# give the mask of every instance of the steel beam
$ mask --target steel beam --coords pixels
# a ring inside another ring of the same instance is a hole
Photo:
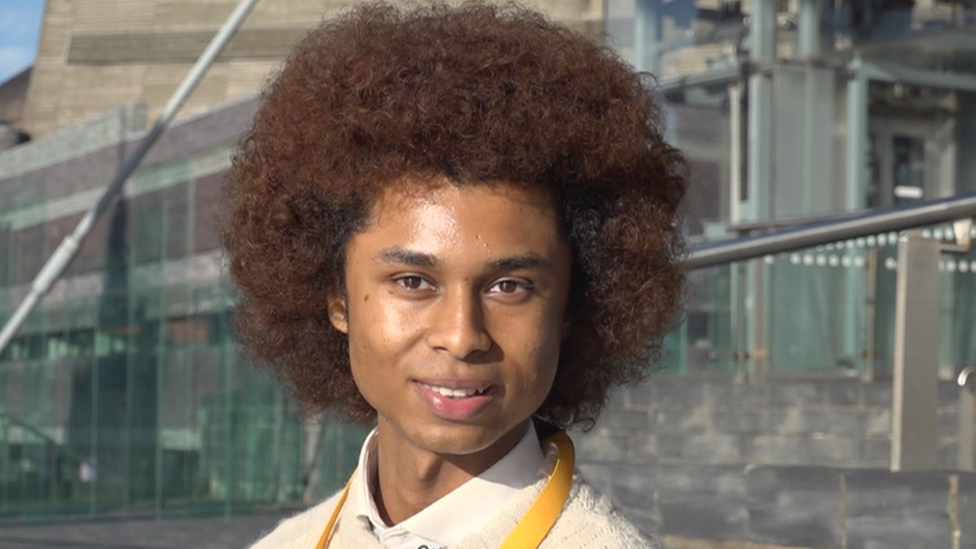
[[[976,76],[959,73],[952,73],[906,67],[888,64],[864,63],[860,69],[866,78],[873,80],[936,88],[949,89],[963,91],[976,92]]]

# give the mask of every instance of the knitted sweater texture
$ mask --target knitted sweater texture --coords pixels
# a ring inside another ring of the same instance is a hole
[[[573,484],[567,501],[560,516],[542,543],[539,549],[665,549],[659,541],[645,537],[635,526],[616,512],[607,498],[599,493],[582,479],[578,471],[574,475]],[[336,495],[322,503],[280,523],[275,530],[252,546],[251,549],[314,549],[338,500]],[[541,492],[547,480],[546,476],[541,476],[535,483],[527,487],[483,529],[465,538],[450,549],[493,549],[498,548]],[[335,532],[329,545],[329,549],[383,549],[371,530],[367,519],[356,517],[356,490],[351,490],[346,502],[341,510]]]

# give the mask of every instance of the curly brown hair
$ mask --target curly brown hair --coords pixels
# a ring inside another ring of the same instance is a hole
[[[222,230],[232,278],[239,289],[238,334],[250,357],[275,371],[309,412],[335,406],[355,420],[370,420],[376,413],[359,394],[351,376],[346,336],[330,325],[326,297],[342,291],[345,247],[351,236],[364,228],[372,204],[384,186],[406,174],[441,174],[459,186],[499,179],[543,188],[552,195],[574,255],[568,310],[570,327],[561,349],[556,381],[536,416],[562,427],[594,421],[613,385],[640,380],[660,357],[662,336],[675,325],[684,300],[684,279],[679,263],[684,247],[677,220],[687,178],[685,158],[663,140],[662,113],[639,76],[610,50],[547,20],[542,14],[514,5],[433,5],[403,11],[383,3],[369,3],[320,25],[301,41],[260,98],[260,107],[233,160],[228,180],[230,211]]]

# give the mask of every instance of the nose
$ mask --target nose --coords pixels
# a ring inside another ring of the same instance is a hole
[[[481,299],[477,292],[465,291],[453,291],[445,294],[438,306],[434,308],[427,342],[432,348],[447,351],[457,359],[466,359],[478,353],[487,352],[493,344],[485,325]]]

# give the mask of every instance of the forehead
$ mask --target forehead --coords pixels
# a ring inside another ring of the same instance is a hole
[[[368,240],[377,246],[406,246],[435,249],[447,252],[452,248],[477,246],[484,252],[501,252],[500,246],[510,253],[521,251],[550,252],[564,241],[560,223],[550,194],[546,189],[502,181],[468,184],[455,184],[442,177],[425,178],[413,177],[397,180],[382,189],[372,203],[366,224],[353,240],[358,241]]]
[[[377,191],[369,206],[368,225],[381,223],[392,217],[415,215],[422,211],[448,210],[458,214],[489,213],[492,207],[502,206],[509,210],[538,215],[542,214],[548,219],[558,220],[554,201],[549,191],[541,186],[498,180],[470,183],[456,183],[443,176],[406,175],[390,182]]]

